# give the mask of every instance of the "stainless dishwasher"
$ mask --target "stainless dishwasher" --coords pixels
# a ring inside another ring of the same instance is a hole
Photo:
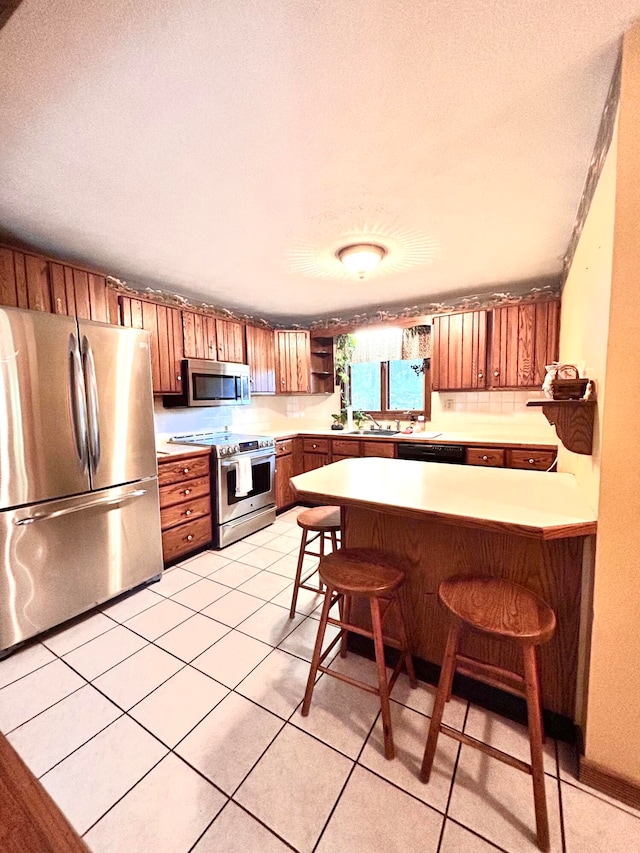
[[[398,442],[398,458],[405,459],[429,462],[456,464],[465,464],[465,447],[461,445],[431,444],[424,442],[416,443],[402,442]]]

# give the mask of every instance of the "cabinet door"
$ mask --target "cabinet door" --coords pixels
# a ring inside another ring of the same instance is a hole
[[[115,292],[106,286],[106,277],[53,262],[48,263],[51,288],[52,308],[53,313],[103,322],[117,323],[117,315],[113,310],[112,301],[117,299]]]
[[[276,475],[275,480],[276,504],[277,510],[295,503],[295,498],[289,482],[290,478],[294,475],[293,457],[292,454],[287,454],[278,457],[276,461]]]
[[[559,301],[525,303],[493,309],[489,384],[494,388],[520,388],[541,387],[545,374],[545,365],[558,359]]]
[[[276,367],[277,393],[310,393],[310,347],[308,331],[276,331]]]
[[[303,453],[303,472],[307,472],[324,466],[329,464],[330,459],[328,454],[314,453]]]
[[[50,312],[52,312],[48,262],[41,257],[3,248],[0,252],[0,304],[8,306]]]
[[[432,383],[433,390],[474,390],[486,388],[487,335],[487,311],[476,311],[448,315],[436,315],[433,320]]]
[[[274,332],[268,329],[251,326],[246,326],[246,333],[247,359],[250,369],[251,393],[274,394],[276,389],[275,370],[275,349]]]
[[[182,311],[182,315],[184,354],[184,358],[192,358],[217,360],[216,327],[215,317],[189,311]]]
[[[181,362],[183,355],[183,346],[181,312],[177,309],[121,295],[122,325],[144,329],[150,333],[150,342],[153,388],[154,393],[180,393],[182,389]]]
[[[224,320],[216,318],[215,322],[216,330],[218,360],[228,362],[245,363],[244,332],[244,324],[237,322]]]

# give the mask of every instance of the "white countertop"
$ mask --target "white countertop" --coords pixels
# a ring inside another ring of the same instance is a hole
[[[405,460],[369,457],[343,460],[292,478],[291,482],[299,497],[324,503],[386,510],[393,514],[420,516],[426,515],[462,525],[504,530],[543,539],[568,538],[596,533],[596,513],[586,501],[573,475],[511,469],[428,463]]]
[[[276,439],[290,438],[300,435],[310,435],[338,439],[342,438],[363,439],[391,439],[395,441],[425,441],[437,443],[479,444],[507,446],[512,445],[526,445],[556,448],[559,442],[555,433],[541,432],[530,430],[513,430],[503,427],[466,428],[461,430],[438,429],[436,425],[429,425],[424,433],[405,433],[401,432],[391,436],[381,436],[372,431],[364,435],[353,435],[345,431],[308,427],[286,428],[259,430],[260,434],[267,435]]]

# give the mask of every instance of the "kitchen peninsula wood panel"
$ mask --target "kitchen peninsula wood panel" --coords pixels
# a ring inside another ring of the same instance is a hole
[[[555,609],[558,623],[555,637],[542,651],[542,689],[545,708],[573,719],[575,710],[582,566],[585,538],[596,533],[595,515],[571,475],[509,469],[448,465],[431,465],[405,460],[350,458],[324,469],[296,476],[292,482],[299,499],[342,506],[343,541],[347,547],[380,547],[402,558],[408,569],[404,592],[414,653],[433,664],[441,664],[448,623],[436,600],[439,581],[458,572],[488,574],[513,580],[542,596]],[[464,650],[498,665],[521,671],[515,653],[481,637],[472,637]],[[353,615],[366,628],[367,614],[355,608]]]
[[[274,331],[270,329],[246,325],[247,361],[250,367],[251,392],[259,394],[274,394],[276,390],[276,364]]]

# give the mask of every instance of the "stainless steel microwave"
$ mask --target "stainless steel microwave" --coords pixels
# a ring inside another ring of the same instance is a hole
[[[182,381],[183,391],[181,395],[164,395],[163,402],[165,407],[188,406],[188,407],[241,405],[250,403],[250,367],[245,364],[220,362],[201,359],[184,359],[182,363]]]

